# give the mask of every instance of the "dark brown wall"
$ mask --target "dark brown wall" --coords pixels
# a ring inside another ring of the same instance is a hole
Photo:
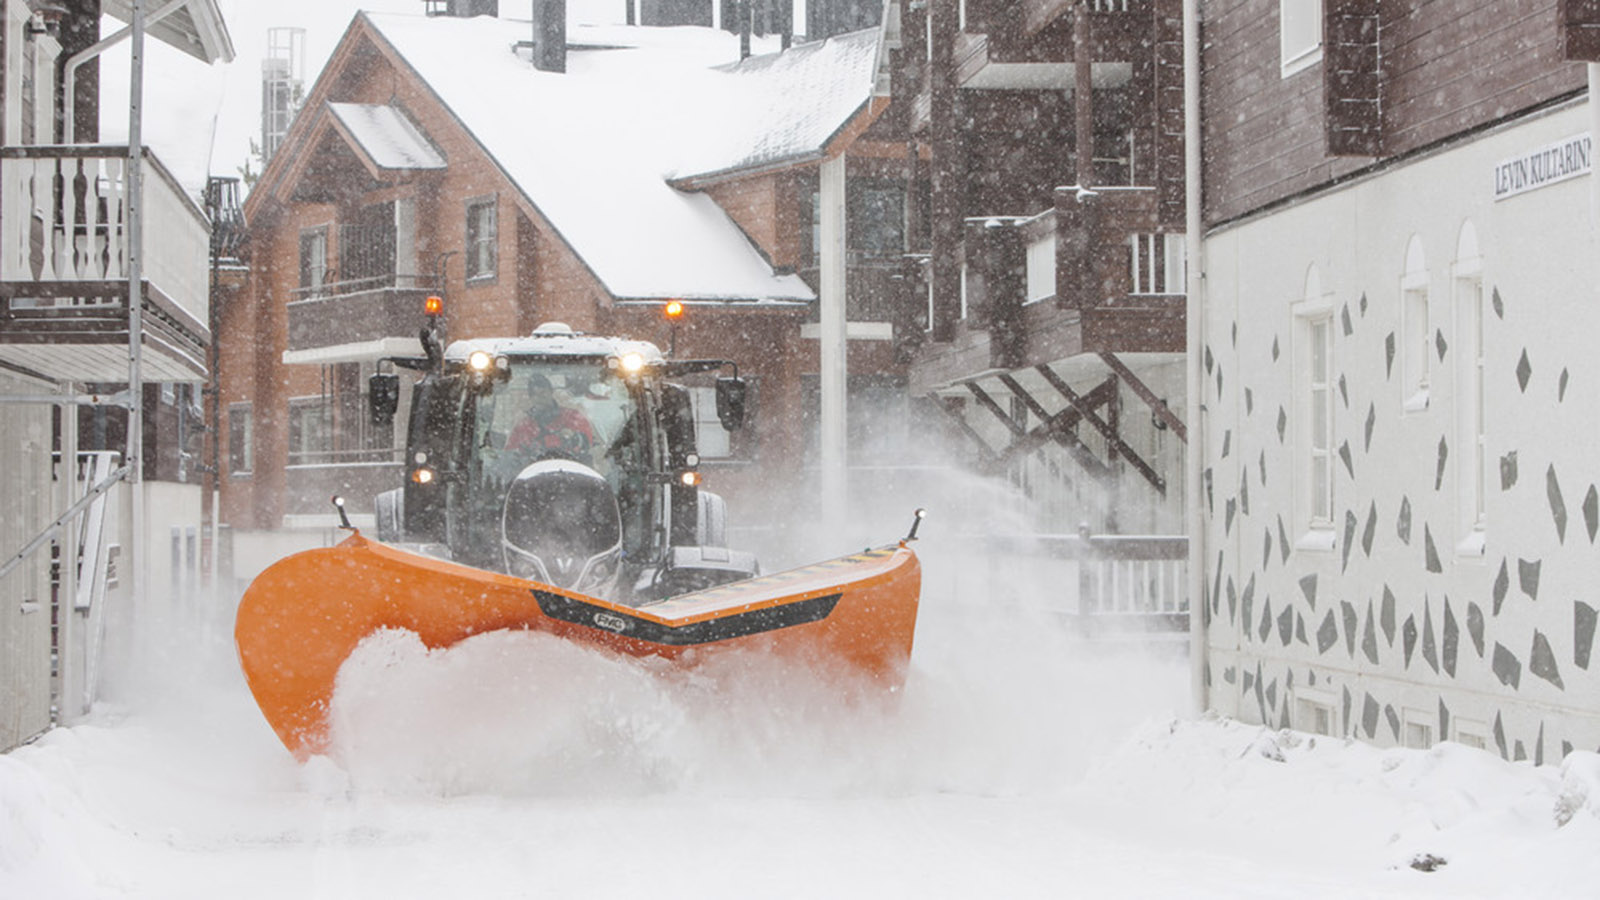
[[[1381,96],[1381,157],[1335,157],[1328,154],[1325,136],[1323,62],[1285,77],[1280,75],[1278,3],[1274,0],[1208,0],[1202,4],[1205,189],[1204,216],[1209,223],[1229,220],[1389,157],[1404,154],[1584,87],[1583,66],[1562,61],[1556,0],[1432,0],[1380,3]]]

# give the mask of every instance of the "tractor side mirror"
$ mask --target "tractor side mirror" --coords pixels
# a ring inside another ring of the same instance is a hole
[[[716,409],[719,420],[723,428],[729,431],[742,429],[746,419],[746,408],[747,384],[741,377],[717,377],[715,389]]]
[[[372,425],[379,427],[391,426],[397,411],[400,397],[400,379],[398,374],[390,373],[378,373],[370,376],[368,396],[369,414]]]

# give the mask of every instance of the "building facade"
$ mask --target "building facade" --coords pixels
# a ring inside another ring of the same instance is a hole
[[[369,522],[375,493],[401,484],[404,406],[393,429],[373,430],[366,415],[366,379],[395,356],[417,356],[424,299],[442,297],[448,339],[527,334],[543,322],[561,321],[580,331],[652,340],[675,357],[731,359],[753,386],[753,426],[730,435],[716,425],[709,384],[696,387],[702,406],[701,466],[709,488],[729,498],[733,540],[782,542],[769,523],[816,504],[807,435],[815,429],[818,350],[813,331],[822,246],[814,226],[822,204],[857,205],[853,217],[871,224],[874,204],[903,210],[904,144],[878,142],[880,32],[875,30],[740,59],[738,37],[714,30],[569,26],[560,54],[526,46],[526,24],[489,16],[361,16],[354,19],[245,206],[250,277],[240,301],[224,310],[221,331],[222,396],[227,428],[221,515],[234,531],[234,575],[242,582],[290,549],[334,539],[332,494],[347,496],[355,523]],[[897,377],[882,272],[897,268],[905,246],[903,218],[889,213],[858,234],[883,246],[850,256],[852,318],[878,317],[881,327],[856,328],[849,365],[866,383]],[[697,54],[709,43],[719,67],[662,70],[659,80],[687,85],[679,94],[659,94],[648,67],[627,68],[686,39]],[[818,171],[827,161],[844,168],[853,199],[823,191]],[[661,315],[668,300],[681,300],[688,312],[674,324]],[[894,191],[866,191],[885,170]]]
[[[9,511],[0,530],[6,557],[0,590],[0,750],[28,739],[61,718],[75,718],[93,701],[108,608],[128,601],[135,580],[147,587],[140,615],[163,609],[195,586],[200,548],[200,386],[207,373],[209,219],[152,152],[142,153],[143,276],[132,304],[130,147],[100,144],[97,67],[102,13],[126,19],[132,14],[127,3],[93,0],[46,4],[4,0],[0,4],[0,340],[0,420],[7,438],[0,504]],[[190,0],[151,27],[150,38],[171,43],[203,62],[231,58],[232,50],[219,14],[210,0]],[[130,409],[145,419],[133,447],[144,476],[127,463]],[[130,358],[137,349],[147,384],[130,393]],[[140,554],[127,553],[136,537],[144,545]],[[149,562],[134,572],[135,557]]]
[[[904,335],[912,395],[964,437],[968,462],[1017,485],[1023,530],[1051,533],[1177,534],[1181,529],[1183,487],[1184,311],[1181,3],[1170,0],[1077,3],[932,0],[887,5],[900,41],[895,63],[895,120],[918,159],[918,255],[908,259],[904,280],[917,327]]]
[[[1585,74],[1580,4],[1402,3],[1202,2],[1204,33],[1204,478],[1207,690],[1211,707],[1247,721],[1420,748],[1448,739],[1538,763],[1600,745],[1600,682],[1591,660],[1598,601],[1593,592],[1600,472],[1583,438],[1600,425],[1590,388],[1600,376],[1587,343],[1600,275],[1591,155],[1594,109]]]

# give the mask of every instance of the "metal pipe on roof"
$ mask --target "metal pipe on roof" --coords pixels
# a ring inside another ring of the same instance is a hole
[[[72,55],[63,66],[63,144],[75,144],[75,124],[76,70],[83,64],[133,34],[135,26],[130,24],[109,36]],[[159,21],[187,5],[191,0],[172,0],[144,18],[144,27]],[[143,2],[135,2],[136,16],[143,12]]]

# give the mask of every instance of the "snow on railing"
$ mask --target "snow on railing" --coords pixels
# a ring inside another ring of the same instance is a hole
[[[128,262],[127,148],[110,145],[0,147],[0,203],[7,212],[0,220],[0,280],[8,282],[125,282]],[[144,246],[143,269],[146,279],[203,327],[207,321],[209,226],[202,211],[147,149],[143,196]]]

